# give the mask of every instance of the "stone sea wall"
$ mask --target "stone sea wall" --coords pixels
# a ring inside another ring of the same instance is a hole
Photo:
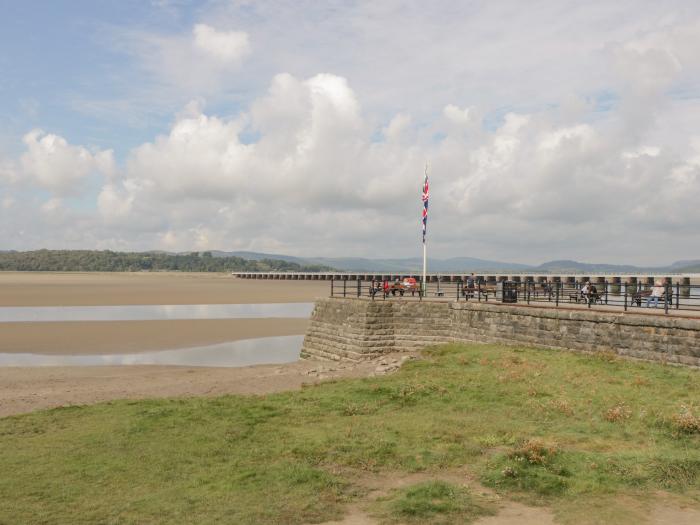
[[[416,350],[430,345],[451,342],[469,342],[519,344],[590,352],[607,351],[637,358],[700,366],[700,320],[649,315],[581,310],[569,310],[468,302],[375,301],[352,298],[328,298],[317,301],[302,348],[302,357],[357,361],[375,357],[386,353]]]

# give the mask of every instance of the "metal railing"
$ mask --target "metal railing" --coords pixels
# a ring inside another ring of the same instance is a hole
[[[625,311],[641,309],[658,312],[662,309],[665,314],[675,311],[700,312],[700,285],[673,283],[666,279],[655,291],[653,282],[620,282],[604,280],[596,282],[576,280],[549,282],[523,281],[519,282],[509,281],[462,280],[442,282],[438,280],[423,283],[418,278],[415,284],[395,281],[332,279],[330,283],[330,297],[363,297],[375,300],[389,300],[396,299],[411,300],[492,302],[507,304],[522,304],[559,307],[585,307],[591,309],[621,308]]]

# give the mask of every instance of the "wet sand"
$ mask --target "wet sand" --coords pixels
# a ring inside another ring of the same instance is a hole
[[[209,345],[250,338],[304,334],[308,323],[307,319],[207,319],[195,320],[72,322],[3,323],[0,326],[0,353],[30,353],[50,355],[80,355],[126,353],[135,353]]]
[[[62,367],[0,367],[0,417],[44,408],[75,404],[89,404],[112,399],[226,394],[231,393],[260,393],[296,388],[311,380],[307,374],[310,363],[295,363],[290,365],[272,365],[238,368],[211,368],[152,366]],[[251,280],[237,279],[228,274],[160,273],[46,273],[0,272],[0,306],[83,306],[106,305],[269,303],[290,302],[312,302],[315,298],[328,295],[329,286],[327,282]],[[11,323],[0,323],[0,352],[54,354],[93,354],[132,353],[201,346],[248,338],[304,334],[308,321],[304,319],[208,319],[192,320]]]
[[[112,366],[90,367],[38,367],[26,368],[0,367],[0,417],[4,417],[44,409],[65,406],[92,404],[111,400],[203,396],[216,396],[228,394],[261,394],[300,389],[303,384],[310,384],[325,380],[346,377],[365,377],[374,373],[377,363],[373,361],[356,364],[321,363],[313,361],[299,361],[295,363],[280,365],[263,365],[235,368],[178,367],[172,366]],[[398,355],[386,355],[382,359],[400,358]]]
[[[330,284],[324,281],[251,280],[235,278],[228,274],[163,272],[153,273],[142,272],[126,273],[66,273],[32,272],[0,272],[0,306],[67,306],[163,304],[208,304],[312,302],[315,298],[329,296]]]

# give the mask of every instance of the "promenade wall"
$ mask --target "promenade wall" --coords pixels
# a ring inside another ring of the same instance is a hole
[[[455,342],[503,343],[592,352],[606,351],[641,359],[700,366],[700,320],[663,316],[581,310],[570,310],[469,302],[374,301],[354,298],[325,298],[317,301],[302,348],[302,357],[358,361],[391,352],[412,351],[434,344]]]

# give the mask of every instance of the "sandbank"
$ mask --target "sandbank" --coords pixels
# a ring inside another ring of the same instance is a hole
[[[172,304],[205,304],[310,302],[319,297],[324,297],[329,294],[330,284],[325,281],[257,280],[235,278],[231,274],[211,273],[147,272],[120,273],[83,272],[0,272],[0,306],[50,306]]]

